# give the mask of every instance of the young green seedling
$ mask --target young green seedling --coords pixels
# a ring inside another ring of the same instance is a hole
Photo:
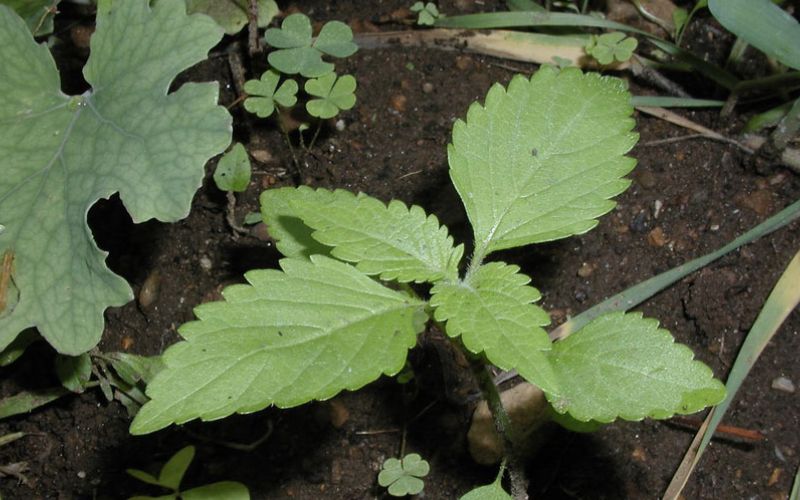
[[[218,188],[226,193],[227,201],[227,208],[226,219],[229,225],[235,233],[246,234],[247,230],[241,227],[236,221],[235,216],[236,199],[235,192],[245,192],[250,182],[251,176],[251,165],[248,153],[243,145],[237,142],[219,159],[213,178]]]
[[[435,22],[441,16],[437,7],[434,3],[418,1],[411,6],[410,11],[418,13],[417,24],[424,26],[432,26]]]
[[[497,251],[589,232],[615,204],[610,199],[630,186],[625,178],[636,162],[625,155],[637,143],[629,95],[622,81],[570,68],[542,67],[531,79],[516,75],[507,87],[492,86],[483,104],[472,104],[464,121],[456,121],[448,151],[450,174],[473,228],[473,253],[462,273],[463,245],[456,245],[445,227],[421,208],[393,200],[389,204],[363,194],[303,187],[268,190],[261,195],[262,213],[279,250],[285,255],[280,270],[254,270],[245,274],[248,284],[229,286],[223,293],[225,301],[203,304],[195,310],[198,319],[179,328],[184,340],[164,352],[165,367],[148,386],[149,401],[136,416],[130,431],[137,435],[197,418],[211,421],[236,412],[249,413],[269,406],[290,407],[359,388],[383,375],[398,374],[427,322],[433,320],[479,364],[491,363],[504,370],[516,369],[523,378],[542,389],[554,413],[570,421],[609,423],[617,419],[637,420],[692,413],[721,401],[725,392],[721,383],[656,321],[632,312],[604,314],[563,340],[552,343],[543,327],[549,323],[548,314],[535,303],[541,296],[517,266],[485,259]],[[417,296],[408,283],[430,283],[430,297]],[[494,384],[483,385],[488,397],[500,402]],[[502,405],[491,405],[496,416],[503,417]]]
[[[127,469],[126,472],[133,477],[145,483],[163,488],[171,491],[173,493],[156,497],[137,495],[128,500],[189,500],[214,499],[237,500],[249,500],[250,496],[247,487],[238,482],[228,481],[218,482],[186,490],[181,490],[181,483],[186,471],[194,458],[195,452],[194,446],[187,446],[177,452],[165,463],[157,477],[139,469]]]
[[[408,495],[416,495],[422,492],[424,488],[424,483],[423,478],[429,473],[430,469],[428,462],[421,458],[420,454],[413,453],[405,455],[402,459],[390,458],[384,461],[378,476],[378,482],[381,486],[386,487],[389,494],[396,497],[400,497]]]
[[[630,37],[626,37],[624,33],[618,32],[613,32],[600,35],[593,35],[586,47],[586,52],[598,61],[602,65],[607,65],[615,62],[623,62],[629,60],[632,56],[638,44],[637,39]]]

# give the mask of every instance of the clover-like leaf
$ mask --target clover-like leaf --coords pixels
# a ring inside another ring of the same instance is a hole
[[[279,86],[280,74],[276,71],[271,69],[264,72],[258,80],[248,80],[244,85],[244,90],[249,96],[244,102],[244,106],[246,110],[262,118],[270,116],[274,111],[276,103],[284,107],[291,107],[295,105],[297,101],[296,95],[298,90],[298,86],[296,81],[292,79],[287,79]]]
[[[378,275],[383,279],[404,282],[431,282],[446,278],[455,280],[458,276],[458,264],[463,252],[463,246],[454,247],[446,228],[440,225],[435,216],[427,216],[421,208],[416,206],[408,207],[400,201],[394,200],[387,205],[381,201],[363,194],[356,195],[344,190],[329,191],[324,189],[314,190],[307,187],[268,190],[261,195],[262,206],[267,206],[277,199],[287,199],[293,213],[305,224],[314,230],[312,237],[327,247],[332,247],[331,254],[336,258],[356,264],[357,269],[369,275]]]
[[[628,37],[623,33],[619,32],[613,32],[596,36],[592,36],[589,43],[586,47],[586,52],[596,59],[600,64],[605,65],[611,64],[615,61],[622,62],[629,60],[638,45],[638,41],[634,38]]]
[[[323,119],[331,118],[337,115],[339,111],[351,109],[355,104],[356,98],[354,93],[357,85],[356,80],[352,75],[346,75],[339,77],[334,73],[330,73],[321,77],[308,80],[305,84],[305,91],[309,94],[318,98],[309,100],[306,104],[307,111],[313,116]]]
[[[446,333],[452,337],[460,336],[465,347],[473,353],[484,353],[489,360],[498,367],[508,370],[515,368],[527,380],[552,393],[559,393],[559,383],[552,369],[547,353],[552,345],[542,326],[549,324],[549,317],[545,311],[532,303],[540,299],[539,291],[528,285],[530,278],[518,272],[519,267],[499,262],[491,262],[480,267],[472,278],[463,282],[446,281],[435,284],[431,291],[431,306],[435,307],[434,316],[439,322],[446,322]]]
[[[268,44],[278,49],[268,54],[268,61],[277,70],[286,74],[300,74],[305,77],[312,78],[324,75],[333,71],[333,64],[323,61],[321,56],[325,54],[337,57],[346,57],[353,54],[357,50],[357,46],[352,42],[352,30],[345,24],[338,21],[331,21],[325,24],[316,40],[312,39],[312,29],[310,19],[305,14],[295,13],[286,17],[282,23],[281,28],[269,28],[265,34],[265,39]]]
[[[95,346],[103,330],[103,310],[110,306],[121,306],[133,297],[128,283],[108,269],[86,223],[86,213],[96,201],[118,192],[135,223],[153,218],[170,222],[187,216],[192,198],[203,178],[205,161],[224,150],[231,138],[230,114],[217,104],[217,83],[190,83],[167,95],[168,87],[177,74],[202,59],[224,34],[208,16],[185,16],[183,2],[163,1],[150,8],[146,0],[115,1],[110,11],[99,11],[84,76],[93,89],[80,96],[64,96],[55,64],[45,45],[37,45],[23,21],[7,7],[0,5],[0,66],[6,69],[0,83],[0,172],[0,224],[6,227],[0,235],[0,254],[13,251],[14,265],[11,281],[19,295],[17,304],[0,312],[0,351],[22,330],[34,326],[60,353],[77,355]]]
[[[390,495],[399,497],[402,496],[419,494],[424,488],[424,482],[421,478],[426,477],[430,470],[428,462],[421,458],[420,454],[412,453],[405,456],[402,460],[395,458],[389,458],[383,464],[378,477],[378,481],[380,485],[387,488]]]
[[[418,13],[417,25],[432,26],[440,16],[437,6],[432,2],[427,2],[417,1],[411,6],[410,11]]]
[[[211,17],[224,29],[226,34],[233,35],[239,32],[249,21],[250,0],[186,0],[187,13],[202,13]],[[257,26],[261,28],[266,27],[279,12],[279,8],[275,0],[257,0],[258,13]]]
[[[560,380],[560,396],[546,394],[554,409],[561,413],[567,412],[578,421],[593,420],[606,423],[619,418],[627,420],[640,420],[646,417],[664,419],[676,414],[689,414],[720,402],[725,397],[725,389],[706,365],[693,359],[693,352],[686,345],[676,344],[668,331],[659,328],[655,319],[643,319],[640,313],[610,313],[597,318],[580,330],[561,341],[555,343],[549,354],[552,366]]]
[[[484,105],[472,104],[465,120],[456,122],[453,132],[453,142],[448,149],[451,176],[473,226],[477,256],[482,258],[485,254],[496,250],[552,240],[586,232],[597,224],[596,218],[612,209],[615,204],[608,199],[625,190],[630,182],[621,178],[635,166],[635,159],[622,156],[632,148],[639,136],[631,132],[634,125],[629,95],[622,80],[592,73],[584,74],[576,68],[556,69],[545,65],[529,80],[521,76],[514,77],[506,90],[500,85],[493,86],[488,93]]]
[[[221,157],[218,163],[213,176],[215,183],[220,190],[228,192],[242,192],[246,190],[250,182],[251,176],[251,166],[249,156],[243,144],[236,142],[232,148]]]
[[[235,413],[250,413],[271,405],[291,407],[316,399],[328,399],[344,389],[354,390],[376,379],[382,374],[393,375],[403,368],[407,352],[416,342],[416,334],[424,328],[424,303],[405,294],[386,288],[349,265],[320,255],[312,255],[309,260],[285,259],[281,261],[282,270],[256,270],[246,274],[249,285],[233,285],[224,290],[225,301],[204,304],[194,309],[199,320],[182,325],[179,332],[186,340],[172,346],[163,355],[165,367],[146,388],[150,399],[137,415],[131,427],[133,434],[152,432],[173,423],[182,423],[195,418],[213,420]]]

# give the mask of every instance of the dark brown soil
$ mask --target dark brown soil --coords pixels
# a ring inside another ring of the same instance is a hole
[[[247,484],[254,498],[351,499],[386,497],[375,481],[382,460],[399,453],[402,427],[407,426],[407,450],[417,452],[432,463],[423,496],[438,499],[457,498],[474,486],[491,481],[497,470],[475,466],[466,452],[465,435],[472,404],[447,373],[453,366],[439,337],[430,331],[412,357],[423,386],[417,394],[385,378],[355,393],[285,411],[273,409],[211,423],[192,423],[139,438],[128,435],[129,418],[120,403],[106,403],[98,390],[65,399],[25,416],[0,421],[0,435],[21,430],[29,435],[0,449],[0,464],[28,462],[27,485],[10,478],[0,479],[3,498],[109,498],[162,493],[128,477],[123,470],[132,467],[153,470],[187,443],[197,445],[198,455],[184,483],[189,487],[227,478]],[[640,281],[717,248],[800,197],[800,178],[782,169],[759,176],[748,167],[747,157],[732,145],[695,140],[648,148],[647,142],[685,134],[684,130],[643,114],[637,115],[640,144],[632,153],[639,161],[631,189],[619,197],[618,207],[587,235],[496,256],[520,265],[544,295],[543,303],[557,323]],[[515,72],[532,73],[536,67],[484,57],[429,49],[362,50],[338,68],[358,76],[358,105],[342,116],[344,131],[327,124],[311,154],[302,156],[302,184],[362,191],[385,200],[397,198],[435,213],[462,242],[469,231],[462,208],[448,180],[446,153],[452,123],[495,82],[507,83]],[[178,340],[176,327],[191,319],[194,305],[219,298],[221,287],[239,281],[247,269],[275,266],[279,256],[268,240],[254,236],[234,237],[225,220],[225,198],[208,179],[195,198],[190,217],[175,224],[147,223],[133,226],[117,198],[97,204],[89,217],[100,246],[110,251],[109,264],[139,291],[148,276],[160,273],[158,299],[146,309],[134,303],[107,312],[107,326],[100,349],[152,355]],[[780,375],[800,383],[800,313],[794,311],[765,350],[724,421],[763,433],[763,441],[717,440],[711,445],[685,490],[686,498],[786,498],[800,459],[800,414],[797,395],[771,389],[771,381]],[[778,277],[800,245],[800,225],[795,223],[687,277],[637,309],[657,319],[724,380],[745,335]],[[528,465],[531,498],[656,498],[663,492],[694,433],[670,422],[618,422],[590,435],[557,431]],[[287,149],[273,121],[257,119],[234,106],[235,136],[259,159],[250,189],[238,199],[237,218],[258,209],[258,193],[275,185],[292,185],[294,172]],[[55,385],[50,348],[38,343],[16,363],[0,370],[0,395],[6,396],[22,389]],[[409,2],[391,1],[351,3],[314,1],[298,6],[316,20],[377,20]],[[188,73],[187,78],[222,82],[221,104],[230,105],[236,98],[225,57],[215,57]],[[734,134],[744,117],[720,120],[716,111],[678,112],[714,129]],[[493,9],[495,2],[440,1],[440,9],[449,13]],[[253,451],[236,451],[208,441],[252,442],[270,429],[272,435]],[[62,68],[75,73],[75,54],[58,59]],[[636,93],[655,93],[652,89],[631,84]],[[224,54],[227,38],[214,54]],[[701,28],[693,37],[703,42]]]

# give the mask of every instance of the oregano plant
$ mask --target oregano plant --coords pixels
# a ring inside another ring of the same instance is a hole
[[[671,334],[637,313],[603,315],[564,340],[552,343],[544,329],[549,322],[548,313],[534,303],[541,297],[518,266],[486,259],[496,251],[583,234],[597,225],[597,218],[615,207],[611,199],[626,189],[635,160],[626,155],[637,141],[629,95],[622,80],[569,68],[544,67],[530,78],[515,76],[506,88],[498,84],[490,89],[483,104],[473,103],[464,120],[456,121],[448,151],[450,175],[472,225],[474,240],[470,260],[463,261],[464,250],[432,214],[394,199],[387,204],[364,194],[304,187],[272,189],[261,194],[262,216],[284,257],[278,270],[253,270],[244,275],[248,283],[226,287],[223,300],[196,307],[197,319],[179,328],[184,340],[166,350],[163,359],[166,366],[147,387],[148,402],[135,418],[130,431],[139,435],[198,418],[209,420],[256,411],[271,405],[291,407],[361,387],[381,376],[399,373],[419,333],[432,321],[476,360],[517,372],[544,391],[555,413],[573,421],[607,423],[617,419],[636,420],[692,413],[722,400],[725,388],[686,346],[675,344]],[[419,296],[410,283],[430,283],[429,296]]]

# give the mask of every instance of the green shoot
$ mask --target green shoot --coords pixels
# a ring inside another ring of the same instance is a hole
[[[247,152],[244,146],[237,142],[220,159],[214,173],[213,179],[218,188],[226,193],[228,203],[226,217],[228,223],[235,233],[243,234],[248,232],[238,224],[235,217],[236,199],[235,193],[245,191],[250,183],[251,175],[251,163]]]
[[[276,104],[284,107],[289,108],[295,105],[297,101],[296,95],[298,90],[298,85],[296,81],[292,79],[286,79],[279,87],[280,73],[272,69],[263,72],[259,80],[248,80],[244,85],[244,91],[248,94],[248,98],[244,102],[245,109],[261,118],[265,118],[271,116],[275,109]]]
[[[195,446],[187,446],[175,453],[162,467],[157,477],[144,471],[136,469],[127,469],[126,472],[133,477],[143,482],[154,486],[158,486],[171,491],[170,494],[157,497],[153,497],[138,495],[130,498],[129,500],[164,500],[214,499],[237,500],[249,500],[250,496],[247,487],[238,482],[228,481],[218,482],[186,490],[181,489],[182,480],[195,455]]]
[[[388,492],[391,496],[400,497],[408,495],[416,495],[422,492],[424,488],[424,483],[423,478],[429,473],[430,469],[428,462],[421,458],[420,454],[413,453],[405,455],[402,459],[390,458],[384,461],[378,477],[378,482],[381,486],[386,487]]]

